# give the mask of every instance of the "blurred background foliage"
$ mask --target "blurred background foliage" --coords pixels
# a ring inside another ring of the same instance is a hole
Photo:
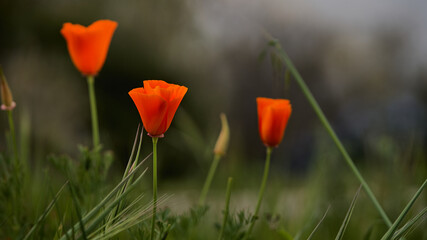
[[[76,143],[90,144],[90,132],[88,98],[85,80],[72,65],[64,40],[59,31],[64,21],[88,25],[96,20],[105,18],[117,21],[119,26],[113,38],[105,65],[96,80],[96,87],[100,118],[101,135],[105,148],[113,149],[118,159],[127,159],[139,116],[126,92],[141,85],[145,79],[161,79],[190,88],[166,137],[162,141],[162,177],[179,177],[197,171],[204,160],[208,160],[219,128],[218,114],[223,111],[229,116],[232,132],[230,156],[238,156],[244,161],[262,161],[264,149],[258,138],[255,100],[257,96],[290,98],[294,109],[282,146],[275,153],[276,161],[283,169],[285,162],[290,162],[292,171],[306,171],[316,145],[313,132],[321,125],[295,84],[291,80],[287,85],[283,80],[284,70],[276,67],[274,57],[259,58],[266,46],[265,30],[278,38],[295,62],[339,134],[348,144],[353,155],[380,154],[387,152],[384,161],[393,161],[393,154],[387,150],[411,152],[411,148],[424,148],[426,139],[427,103],[427,30],[424,24],[427,20],[422,11],[426,4],[420,0],[409,3],[382,1],[375,3],[365,1],[346,4],[332,0],[321,3],[314,1],[299,2],[295,1],[123,1],[18,1],[2,0],[0,4],[0,59],[18,104],[17,113],[26,117],[31,127],[32,156],[40,157],[53,152],[77,153]],[[2,139],[0,150],[4,150],[4,143]],[[1,118],[2,127],[7,122]]]
[[[63,37],[58,33],[65,21],[87,25],[98,19],[111,19],[120,23],[113,38],[105,65],[96,79],[96,91],[103,148],[115,151],[114,169],[123,170],[132,146],[133,136],[141,119],[127,92],[142,85],[142,80],[159,79],[185,86],[189,89],[166,136],[159,144],[160,189],[189,190],[188,186],[201,187],[193,179],[203,179],[211,160],[211,152],[220,128],[219,112],[226,113],[230,122],[231,140],[228,155],[221,163],[215,185],[222,198],[227,176],[236,176],[236,189],[243,189],[239,198],[231,201],[243,208],[248,204],[245,189],[259,186],[265,149],[258,135],[255,97],[289,98],[294,108],[282,143],[273,153],[271,183],[284,192],[277,192],[276,203],[267,204],[273,208],[287,207],[288,217],[306,217],[297,213],[301,203],[298,192],[305,188],[315,197],[321,199],[323,194],[327,202],[347,208],[358,184],[343,161],[298,87],[293,81],[284,82],[285,69],[278,65],[274,55],[262,54],[268,44],[263,32],[268,32],[278,39],[293,60],[337,132],[390,215],[396,217],[414,189],[426,176],[427,126],[427,18],[425,1],[357,1],[347,2],[335,0],[284,1],[276,0],[254,1],[235,0],[207,1],[200,0],[170,1],[103,0],[85,1],[19,0],[0,0],[0,60],[17,102],[15,118],[21,134],[28,135],[30,140],[19,144],[29,146],[28,158],[33,165],[47,166],[47,155],[64,153],[73,156],[78,154],[77,144],[90,145],[91,136],[89,104],[86,82],[72,64]],[[144,137],[143,156],[151,152],[151,139]],[[394,193],[409,196],[396,203],[391,197]],[[0,117],[1,132],[7,128],[7,117]],[[340,219],[327,219],[336,222],[330,232],[337,232]],[[0,138],[0,151],[6,151],[5,138]],[[175,204],[180,207],[185,203],[177,195]],[[302,225],[296,221],[287,223],[290,227]],[[340,192],[348,182],[353,188]],[[305,202],[313,200],[304,194]]]

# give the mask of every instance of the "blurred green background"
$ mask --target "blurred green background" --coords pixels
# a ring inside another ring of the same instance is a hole
[[[142,86],[142,80],[160,79],[189,88],[165,137],[159,141],[160,189],[173,189],[175,206],[183,210],[189,196],[178,193],[188,191],[191,199],[196,198],[212,157],[212,150],[220,129],[219,113],[227,113],[231,131],[229,154],[222,161],[212,190],[218,199],[217,208],[221,207],[226,178],[234,175],[236,187],[241,192],[232,201],[232,206],[243,208],[250,205],[247,199],[255,200],[255,193],[244,191],[257,189],[261,175],[265,149],[258,137],[256,96],[291,99],[293,110],[282,144],[273,151],[271,188],[280,190],[270,193],[269,210],[281,212],[285,208],[285,219],[295,220],[284,223],[291,229],[300,229],[308,215],[313,216],[326,209],[326,202],[338,208],[323,236],[336,232],[358,184],[294,81],[284,82],[285,69],[276,66],[276,60],[268,55],[260,57],[267,46],[266,31],[277,38],[293,60],[340,137],[388,213],[394,219],[427,174],[427,24],[427,1],[319,1],[241,0],[199,1],[195,0],[173,1],[128,1],[98,0],[94,1],[0,0],[0,61],[13,92],[16,103],[15,117],[19,129],[27,129],[30,137],[30,145],[29,159],[33,165],[46,166],[48,153],[78,155],[77,144],[91,145],[90,111],[86,81],[72,64],[63,38],[59,32],[64,22],[78,23],[86,26],[99,19],[110,19],[119,22],[105,64],[96,80],[96,88],[101,140],[105,149],[113,149],[115,157],[113,171],[122,172],[131,150],[135,132],[140,120],[137,110],[127,93],[133,88]],[[365,215],[355,216],[366,232],[375,220],[363,222]],[[151,152],[151,138],[144,137],[143,156]],[[2,113],[0,119],[1,134],[7,129],[7,116]],[[371,204],[363,197],[371,215],[378,217]],[[6,151],[5,140],[0,137],[0,151]],[[327,199],[313,207],[313,199]],[[357,235],[359,229],[350,225],[350,231]]]
[[[321,125],[294,82],[285,85],[283,70],[276,71],[268,55],[263,61],[259,57],[267,43],[262,31],[267,31],[278,38],[301,72],[338,133],[347,144],[352,155],[363,159],[366,154],[377,153],[388,143],[395,151],[408,151],[415,146],[424,149],[426,145],[427,95],[427,18],[423,12],[427,4],[422,1],[401,2],[393,1],[343,3],[335,0],[319,1],[154,1],[20,1],[1,0],[0,5],[0,60],[15,97],[18,117],[27,116],[31,127],[31,155],[39,159],[49,153],[65,152],[72,155],[76,153],[78,142],[90,146],[91,135],[87,88],[85,80],[71,63],[64,40],[59,31],[65,21],[87,25],[98,19],[112,19],[119,23],[111,44],[106,62],[95,82],[100,119],[101,138],[105,148],[114,150],[118,162],[125,162],[130,151],[133,135],[140,120],[136,110],[127,92],[147,79],[160,79],[189,87],[189,92],[185,97],[173,123],[160,145],[163,177],[182,177],[199,171],[210,158],[210,152],[219,130],[219,112],[226,113],[230,121],[232,136],[228,161],[263,162],[264,148],[258,138],[255,97],[290,98],[294,109],[283,142],[274,154],[277,167],[303,173],[307,170],[317,143],[314,133]],[[1,120],[2,132],[7,121],[4,116]],[[145,138],[146,153],[152,146]],[[412,163],[410,157],[398,160]],[[6,149],[2,138],[0,150]]]

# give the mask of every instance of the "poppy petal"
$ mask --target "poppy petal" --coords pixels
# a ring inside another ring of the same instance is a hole
[[[164,133],[166,127],[163,119],[165,118],[167,110],[167,103],[162,97],[155,95],[149,95],[138,92],[131,90],[129,94],[137,107],[143,123],[145,129],[152,135],[159,135]]]
[[[258,115],[259,127],[259,131],[261,139],[265,145],[270,146],[277,146],[282,140],[286,126],[292,110],[289,100],[283,99],[279,99],[257,98]]]
[[[187,91],[187,88],[182,86],[167,83],[161,80],[147,80],[143,82],[144,87],[133,89],[129,94],[137,107],[145,128],[150,135],[155,136],[164,134],[168,129],[176,112],[178,107]]]
[[[87,27],[78,24],[64,23],[61,33],[66,40],[69,53],[74,64],[83,75],[96,75],[102,67],[105,61],[110,43],[114,32],[117,27],[117,23],[110,20],[99,20]]]

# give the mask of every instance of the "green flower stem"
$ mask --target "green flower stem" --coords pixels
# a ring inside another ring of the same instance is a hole
[[[218,239],[219,240],[221,240],[223,235],[224,230],[226,225],[229,213],[229,207],[231,192],[231,187],[233,179],[232,177],[229,177],[227,182],[226,197],[226,203],[224,213],[223,223],[222,225]]]
[[[154,239],[156,215],[157,205],[157,143],[158,139],[157,137],[153,137],[152,139],[153,143],[153,210],[152,215],[151,234],[151,240],[153,240]]]
[[[258,196],[258,199],[254,214],[252,218],[251,224],[244,238],[245,239],[247,239],[250,235],[253,229],[255,223],[258,217],[258,215],[263,197],[268,176],[270,165],[270,161],[272,149],[272,147],[267,147],[266,159],[265,163],[264,172],[261,185]]]
[[[345,160],[362,185],[362,186],[380,214],[387,226],[390,227],[392,224],[390,220],[376,198],[373,193],[369,186],[360,173],[349,155],[340,140],[337,136],[314,97],[290,59],[284,50],[280,46],[279,44],[275,44],[280,56],[294,77],[298,84],[319,118],[334,142],[343,156]]]
[[[215,154],[214,156],[214,160],[212,162],[206,179],[203,187],[202,190],[199,201],[199,206],[203,206],[205,203],[206,198],[212,181],[217,167],[221,157],[219,154]]]
[[[17,146],[16,139],[14,123],[13,118],[12,110],[8,110],[8,118],[9,122],[10,132],[12,143],[14,158],[15,167],[18,167],[19,162]]]
[[[94,81],[95,81],[93,76],[87,76],[88,87],[89,91],[90,103],[91,112],[92,124],[93,144],[94,150],[95,148],[96,150],[99,145],[99,135],[98,120],[96,102],[95,92],[94,85]]]

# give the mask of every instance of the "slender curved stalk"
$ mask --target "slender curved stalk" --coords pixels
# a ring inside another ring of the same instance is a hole
[[[224,230],[226,225],[229,213],[229,207],[231,192],[231,187],[233,179],[234,178],[230,177],[228,179],[226,193],[226,203],[224,213],[223,223],[222,225],[218,239],[219,240],[221,240],[223,235]]]
[[[258,196],[258,199],[254,214],[252,218],[251,224],[248,230],[245,235],[244,239],[247,239],[250,235],[253,229],[255,223],[258,217],[258,215],[262,201],[268,176],[269,171],[271,154],[272,150],[272,147],[267,147],[266,159],[265,163],[264,172],[261,185]]]
[[[212,162],[206,179],[203,187],[202,190],[199,201],[199,206],[203,206],[205,203],[206,198],[212,181],[217,167],[221,157],[219,154],[215,154],[214,156],[214,160]]]
[[[322,217],[313,230],[308,237],[307,240],[311,240],[314,235],[317,231],[319,227],[326,217],[328,212],[329,212],[330,206],[330,204]]]
[[[95,149],[98,147],[99,143],[99,134],[98,121],[97,110],[95,93],[94,84],[94,77],[92,76],[87,76],[88,87],[89,91],[90,102],[91,116],[92,122],[93,148]]]
[[[8,118],[9,122],[10,132],[12,143],[14,158],[15,165],[17,168],[18,162],[18,154],[15,131],[14,123],[13,118],[12,110],[8,110]]]
[[[340,140],[337,136],[323,112],[308,87],[299,73],[293,64],[291,60],[284,50],[283,50],[278,42],[276,42],[275,46],[281,59],[283,60],[307,99],[317,115],[330,136],[334,142],[352,171],[358,179],[366,193],[373,203],[375,207],[380,214],[387,226],[390,227],[392,224],[390,220],[373,193],[371,189],[357,168]]]
[[[152,139],[153,143],[153,212],[152,216],[151,233],[151,240],[155,239],[154,238],[155,228],[156,215],[157,207],[157,145],[158,139],[157,137],[153,137]]]

